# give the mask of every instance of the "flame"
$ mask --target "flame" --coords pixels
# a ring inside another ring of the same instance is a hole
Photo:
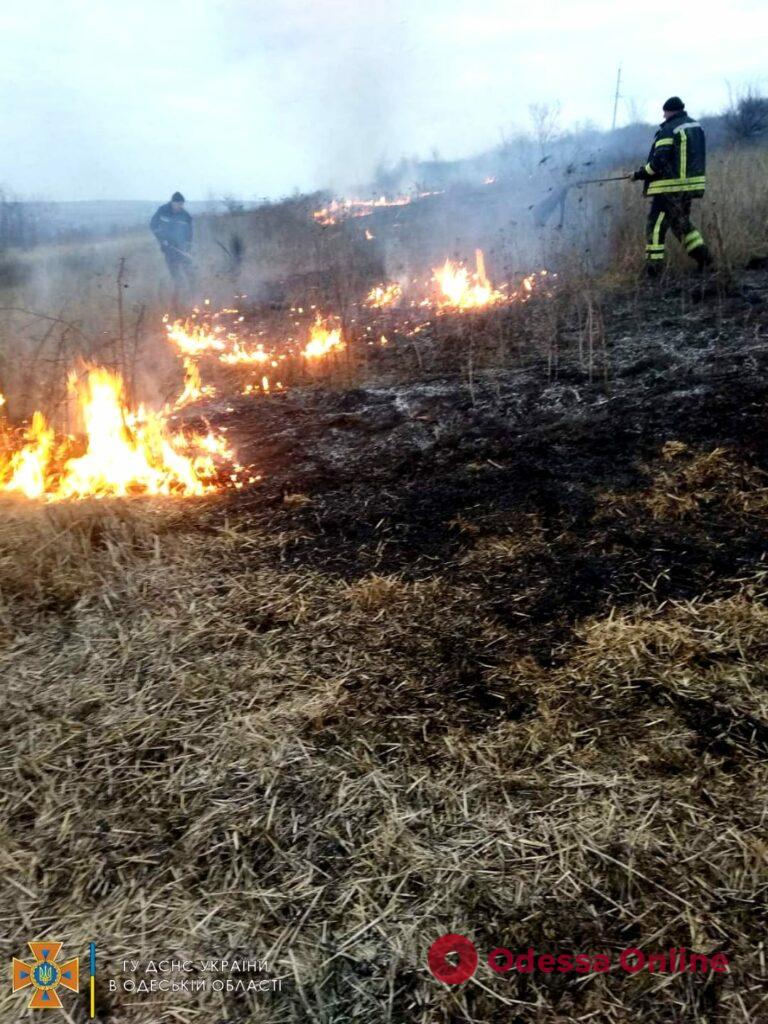
[[[183,361],[185,374],[184,388],[174,404],[174,409],[179,410],[187,405],[206,397],[212,397],[215,393],[215,389],[209,385],[203,385],[199,368],[196,362],[191,357],[184,357]]]
[[[30,498],[46,497],[50,500],[91,497],[99,498],[132,495],[201,495],[218,489],[216,459],[233,460],[234,455],[222,438],[212,433],[189,438],[170,430],[165,413],[132,412],[127,408],[121,375],[100,367],[90,367],[84,376],[70,375],[69,386],[83,421],[86,443],[84,454],[61,461],[67,450],[72,451],[72,439],[63,439],[57,447],[54,432],[41,412],[36,412],[22,448],[9,456],[0,457],[0,491],[21,493]]]
[[[273,388],[278,391],[284,390],[283,384],[279,381],[273,384],[269,377],[263,376],[259,383],[252,382],[246,385],[242,392],[243,395],[249,396],[255,394],[270,394]]]
[[[30,498],[37,498],[43,495],[46,489],[46,471],[54,446],[54,431],[48,427],[42,412],[35,412],[30,426],[25,435],[26,446],[13,454],[5,467],[0,466],[0,478],[7,477],[7,481],[0,486],[0,490],[21,493]]]
[[[177,410],[192,402],[216,393],[213,387],[200,381],[215,362],[244,372],[246,379],[235,386],[241,395],[264,395],[288,388],[276,380],[281,366],[289,373],[296,370],[296,361],[320,359],[354,344],[356,335],[343,333],[337,318],[322,317],[314,304],[291,306],[284,320],[281,334],[277,334],[273,318],[267,320],[260,316],[257,308],[244,315],[235,307],[217,311],[196,309],[188,319],[166,324],[167,337],[184,361],[185,379],[183,391],[173,408]],[[357,331],[358,340],[366,344],[365,334],[378,337],[373,327],[376,312],[381,312],[389,327],[395,329],[395,321],[406,335],[414,336],[430,325],[416,311],[428,311],[427,315],[460,314],[516,303],[525,303],[548,273],[544,270],[529,275],[516,286],[504,284],[497,289],[488,278],[483,250],[477,249],[475,268],[449,259],[441,266],[434,269],[428,281],[418,277],[401,282],[377,284],[358,304],[358,313],[349,319],[350,331]],[[307,337],[301,337],[308,316],[316,317]],[[369,205],[394,204],[405,200],[373,200]],[[232,385],[230,376],[216,382],[220,388]]]
[[[420,199],[444,194],[443,190],[419,192],[412,196],[403,195],[388,199],[384,196],[374,200],[350,199],[334,200],[326,207],[313,213],[314,220],[325,227],[338,223],[338,219],[355,218],[369,216],[378,209],[406,206]]]
[[[219,361],[225,364],[230,365],[257,363],[265,363],[269,361],[273,358],[271,354],[265,351],[262,345],[258,345],[255,349],[248,349],[242,346],[241,342],[235,342],[231,351],[222,353],[219,357]]]
[[[443,267],[433,270],[433,279],[437,284],[441,293],[438,301],[440,306],[462,310],[475,309],[497,304],[506,300],[506,296],[501,291],[495,290],[487,277],[483,252],[479,248],[476,252],[476,272],[472,272],[465,266],[447,259]]]
[[[319,315],[311,329],[310,339],[303,351],[303,356],[308,359],[321,358],[332,352],[340,351],[344,346],[341,335],[341,328],[330,329],[323,322]]]
[[[227,347],[226,340],[221,337],[221,329],[210,331],[205,325],[177,320],[166,324],[166,329],[169,339],[179,350],[183,355],[197,357],[208,352],[223,352]]]
[[[366,299],[366,304],[374,308],[382,308],[395,304],[402,296],[402,287],[397,283],[386,285],[380,285],[373,288],[368,295]]]

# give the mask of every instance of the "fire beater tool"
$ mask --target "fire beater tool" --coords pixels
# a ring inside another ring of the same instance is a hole
[[[560,218],[557,227],[561,229],[563,225],[566,199],[570,189],[593,184],[602,184],[608,182],[630,180],[633,174],[628,173],[622,175],[593,179],[586,179],[573,182],[558,189],[537,205],[534,211],[534,221],[537,227],[544,227],[558,206],[560,210]]]

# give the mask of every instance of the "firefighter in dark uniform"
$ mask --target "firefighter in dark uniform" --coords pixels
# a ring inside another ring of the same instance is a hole
[[[193,234],[192,218],[184,206],[185,200],[183,195],[177,191],[172,196],[170,202],[160,206],[150,220],[150,227],[159,243],[174,283],[174,297],[178,300],[180,292],[187,290],[191,292],[194,285],[191,253]]]
[[[703,128],[687,114],[684,104],[679,97],[670,97],[663,106],[664,121],[656,132],[646,164],[634,173],[633,178],[644,182],[644,192],[651,200],[647,226],[646,267],[650,276],[657,276],[664,267],[666,234],[670,228],[685,249],[686,253],[702,268],[709,266],[713,261],[701,234],[692,223],[690,217],[692,200],[703,196],[705,189],[706,155],[705,138]]]

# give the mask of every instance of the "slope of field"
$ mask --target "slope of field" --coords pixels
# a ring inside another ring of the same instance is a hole
[[[0,527],[0,673],[3,679],[2,906],[9,956],[32,937],[62,932],[73,947],[97,940],[103,964],[97,990],[98,1019],[110,1024],[164,1022],[455,1022],[536,1024],[758,1021],[765,1018],[766,794],[768,585],[764,561],[768,524],[768,279],[755,272],[736,289],[615,292],[597,352],[580,351],[578,323],[564,322],[557,358],[530,355],[517,369],[456,371],[436,348],[420,376],[398,381],[386,362],[364,388],[308,389],[205,409],[214,424],[226,424],[242,458],[264,473],[263,485],[236,495],[185,502],[115,502],[39,507],[5,502]],[[118,995],[109,989],[123,959],[232,955],[266,958],[283,989],[268,993]],[[496,945],[541,953],[687,949],[729,956],[728,975],[494,974],[483,959]],[[439,984],[426,969],[426,948],[445,931],[469,935],[482,953],[475,979],[456,989]],[[19,997],[0,992],[0,1020],[18,1020]]]

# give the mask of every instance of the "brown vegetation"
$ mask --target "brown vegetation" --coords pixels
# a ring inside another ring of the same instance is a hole
[[[552,649],[548,664],[532,652],[537,580],[506,594],[519,610],[518,627],[506,626],[486,599],[494,579],[546,550],[542,533],[525,519],[498,535],[464,528],[458,553],[422,580],[374,573],[346,583],[328,572],[285,563],[295,537],[236,518],[222,524],[211,503],[122,503],[23,510],[6,505],[0,536],[0,663],[6,702],[2,733],[9,778],[2,797],[4,906],[14,907],[12,935],[17,943],[42,928],[63,929],[75,947],[97,936],[104,960],[98,996],[99,1018],[112,1022],[215,1019],[246,1021],[570,1021],[596,1013],[605,1021],[760,1019],[759,915],[767,861],[759,809],[765,788],[766,586],[760,567],[691,600],[646,600],[586,616]],[[425,970],[425,949],[436,936],[451,929],[470,933],[480,948],[614,951],[629,946],[727,951],[733,969],[723,978],[595,975],[576,984],[553,975],[496,979],[482,963],[475,982],[454,990],[440,985]],[[224,955],[236,951],[261,955],[284,982],[283,992],[259,997],[153,997],[154,1007],[108,993],[108,980],[123,957]],[[710,458],[705,486],[731,493],[728,463]],[[675,489],[695,509],[701,475],[683,471]],[[0,996],[2,1020],[14,1020],[19,1006],[8,990]]]

